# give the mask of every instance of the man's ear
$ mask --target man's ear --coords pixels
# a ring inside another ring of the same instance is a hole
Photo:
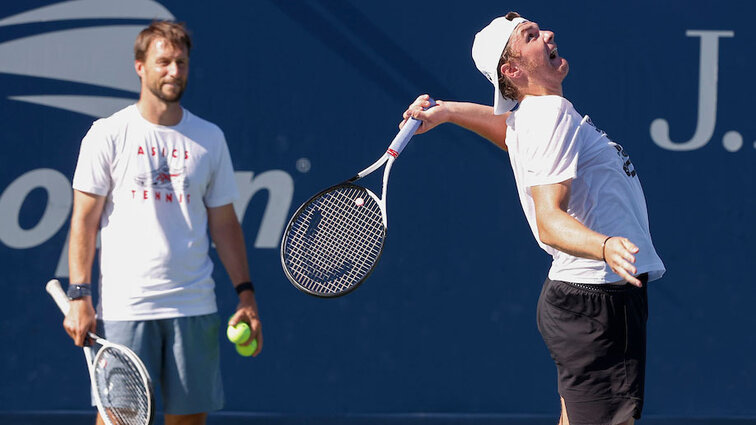
[[[144,64],[142,61],[136,60],[135,59],[134,64],[135,70],[140,79],[142,79],[144,72]]]
[[[510,61],[503,64],[499,70],[501,74],[511,80],[517,79],[522,75],[522,71],[520,67]]]

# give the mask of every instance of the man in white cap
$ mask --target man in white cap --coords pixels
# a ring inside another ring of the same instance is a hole
[[[562,82],[570,69],[567,61],[559,56],[553,32],[540,30],[537,24],[512,12],[494,20],[476,35],[471,53],[477,67],[494,85],[494,106],[437,100],[437,106],[424,111],[430,104],[428,95],[421,95],[404,114],[405,121],[410,116],[424,121],[417,133],[425,132],[444,122],[451,122],[473,131],[508,151],[522,206],[532,231],[539,245],[554,258],[538,302],[538,328],[557,366],[559,391],[562,403],[560,424],[631,424],[641,416],[644,390],[647,306],[646,282],[662,277],[665,268],[652,243],[645,200],[637,173],[623,148],[612,141],[585,116],[578,114],[571,103],[562,96]]]

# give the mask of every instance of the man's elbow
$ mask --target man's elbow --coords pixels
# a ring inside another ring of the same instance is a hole
[[[214,240],[235,235],[241,233],[242,229],[240,223],[235,219],[233,220],[225,220],[211,224],[209,227],[209,229],[211,236]]]
[[[548,246],[552,246],[553,242],[553,238],[547,233],[539,229],[539,238],[540,242]]]
[[[99,230],[100,222],[100,216],[93,214],[72,214],[70,222],[70,226],[71,232],[96,232]]]
[[[555,229],[549,225],[549,220],[537,220],[538,235],[540,242],[548,246],[553,246],[556,241]]]

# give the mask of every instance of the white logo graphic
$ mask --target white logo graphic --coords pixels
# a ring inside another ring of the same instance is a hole
[[[134,93],[133,98],[69,95],[45,95],[11,96],[12,100],[33,103],[76,112],[99,118],[109,115],[134,102],[139,92],[139,83],[133,69],[133,42],[145,25],[106,25],[55,31],[16,39],[0,44],[0,72],[35,77],[47,78],[117,89]],[[174,16],[160,4],[149,0],[73,0],[29,11],[0,20],[0,26],[67,20],[94,19],[143,19],[147,22],[154,19],[174,20]]]

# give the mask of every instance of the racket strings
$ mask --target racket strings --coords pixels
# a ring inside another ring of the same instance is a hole
[[[140,370],[132,359],[115,347],[104,347],[96,360],[94,374],[96,390],[102,406],[105,411],[106,421],[111,424],[126,425],[147,424],[150,416],[149,407],[151,402],[148,388]]]
[[[364,279],[380,256],[385,230],[380,207],[364,188],[356,186],[340,186],[319,196],[310,202],[293,221],[284,243],[285,262],[289,272],[299,285],[309,290],[323,294],[333,294],[341,292]]]
[[[376,230],[377,221],[375,215],[359,213],[365,211],[362,207],[352,207],[341,210],[342,214],[329,216],[325,224],[321,227],[320,234],[326,236],[320,240],[327,248],[332,248],[332,252],[321,250],[311,244],[309,248],[313,249],[321,263],[328,266],[327,272],[337,272],[344,268],[347,273],[340,282],[334,282],[338,289],[344,289],[343,283],[360,277],[369,270],[369,264],[360,261],[360,243],[365,241],[365,236],[371,241],[376,241],[375,237],[379,236]],[[344,197],[338,201],[352,203],[356,194]],[[346,229],[344,225],[351,223],[356,226],[351,229]],[[340,265],[336,264],[338,259],[344,259],[344,263]],[[369,245],[366,253],[371,254]],[[369,256],[367,260],[375,259]],[[331,274],[322,277],[329,278]],[[357,230],[355,232],[346,230]],[[344,204],[339,204],[340,208]]]
[[[340,290],[345,288],[344,282],[364,274],[366,270],[364,265],[354,261],[358,254],[357,249],[359,241],[354,232],[344,231],[349,229],[344,226],[344,222],[355,224],[357,230],[368,229],[376,224],[370,221],[370,215],[356,214],[361,208],[354,208],[354,199],[357,191],[352,190],[347,196],[338,196],[344,193],[335,193],[333,197],[324,198],[323,207],[327,209],[343,208],[345,201],[350,208],[342,209],[341,214],[326,214],[318,223],[314,223],[318,228],[317,238],[309,238],[306,249],[311,258],[306,261],[314,278],[321,281],[331,290]],[[339,273],[343,274],[343,279],[336,281],[328,282],[332,276]],[[308,219],[312,222],[313,214],[311,209]],[[338,204],[333,203],[338,200]]]
[[[310,263],[318,268],[314,269],[322,279],[327,279],[332,275],[340,271],[349,273],[344,277],[349,278],[361,271],[360,267],[355,267],[351,260],[355,259],[357,253],[356,248],[359,241],[357,235],[344,229],[344,223],[354,223],[359,230],[366,229],[370,230],[373,223],[367,222],[371,217],[364,214],[357,214],[358,208],[350,208],[342,211],[342,214],[327,215],[321,223],[319,230],[319,238],[311,238],[307,246],[310,254],[316,259]],[[322,243],[324,248],[331,248],[332,253],[320,248],[316,243]],[[343,263],[337,264],[338,259],[345,259]]]

